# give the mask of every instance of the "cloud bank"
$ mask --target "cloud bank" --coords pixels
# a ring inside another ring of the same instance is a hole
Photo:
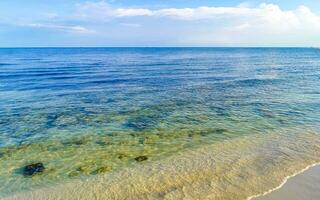
[[[205,6],[193,8],[169,8],[152,10],[144,8],[116,8],[104,1],[99,2],[87,2],[83,4],[77,4],[77,16],[82,19],[110,20],[110,18],[148,17],[165,17],[180,20],[217,20],[226,19],[233,20],[241,18],[252,21],[260,20],[265,22],[280,23],[287,23],[295,25],[302,25],[305,23],[320,26],[320,16],[315,14],[307,7],[302,5],[294,10],[283,10],[277,5],[263,3],[256,7],[246,7],[241,4],[240,6],[230,7],[209,7]]]
[[[250,7],[242,5],[231,7],[210,7],[206,6],[191,8],[175,8],[153,9],[134,7],[136,8],[123,8],[115,7],[104,1],[98,2],[88,2],[78,5],[74,16],[79,20],[100,22],[101,23],[115,20],[119,20],[123,23],[129,23],[139,24],[139,27],[147,29],[155,26],[150,26],[150,23],[167,22],[176,26],[166,28],[172,30],[165,30],[165,34],[173,34],[177,33],[181,34],[180,39],[190,43],[208,44],[217,43],[257,43],[260,39],[268,43],[280,43],[281,40],[285,42],[296,41],[297,44],[303,43],[307,37],[315,37],[320,34],[320,16],[313,12],[307,7],[302,5],[292,10],[283,10],[277,5],[264,3],[254,7]],[[189,31],[185,33],[181,33],[178,28],[189,26]],[[144,22],[148,19],[148,23]]]
[[[119,7],[105,1],[88,1],[84,3],[75,4],[73,8],[70,8],[70,12],[58,15],[55,13],[46,18],[36,21],[25,23],[28,27],[48,29],[63,32],[85,35],[91,35],[93,41],[102,41],[98,44],[124,45],[126,44],[133,45],[150,45],[159,46],[163,45],[180,46],[272,46],[320,46],[320,15],[314,12],[309,8],[303,5],[291,10],[284,10],[277,5],[264,3],[259,5],[253,6],[242,4],[231,7],[213,7],[207,6],[180,8],[175,8],[171,7],[156,9],[151,9],[147,7]]]

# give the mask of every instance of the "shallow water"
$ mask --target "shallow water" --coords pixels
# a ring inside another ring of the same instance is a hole
[[[156,199],[166,198],[179,199],[179,193],[191,198],[216,199],[241,199],[274,187],[287,175],[314,162],[319,158],[320,92],[320,50],[315,49],[203,48],[71,48],[67,49],[0,49],[0,197],[68,183],[72,185],[87,179],[98,179],[92,190],[107,188],[113,198],[131,198],[136,197]],[[45,173],[26,178],[22,173],[23,166],[34,162],[42,162],[46,168]],[[134,193],[126,193],[116,187],[121,184]],[[174,180],[161,178],[161,175],[172,176]],[[121,177],[129,182],[119,181]],[[145,180],[152,175],[150,182]],[[153,189],[154,185],[163,187]],[[197,189],[189,190],[191,185]],[[142,156],[148,160],[139,160]],[[153,174],[142,173],[148,171]]]

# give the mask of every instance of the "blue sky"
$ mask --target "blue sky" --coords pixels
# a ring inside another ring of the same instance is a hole
[[[250,1],[228,0],[114,0],[89,0],[83,1],[67,0],[0,0],[0,47],[53,46],[320,46],[320,5],[319,0],[262,0]]]

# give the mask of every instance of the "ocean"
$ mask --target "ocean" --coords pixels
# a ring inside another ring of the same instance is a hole
[[[320,160],[320,50],[312,48],[1,48],[0,53],[0,197],[27,196],[38,199],[156,199],[244,199],[264,192],[278,186],[284,178]],[[44,170],[26,175],[26,165],[42,163]]]

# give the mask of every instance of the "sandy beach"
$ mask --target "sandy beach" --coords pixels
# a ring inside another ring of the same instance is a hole
[[[278,134],[268,134],[268,138],[256,136],[254,142],[246,137],[240,138],[202,147],[195,150],[185,152],[178,155],[169,157],[160,161],[152,162],[121,170],[101,176],[90,179],[62,184],[57,185],[53,187],[41,188],[31,191],[8,196],[5,200],[24,200],[29,199],[35,200],[78,199],[130,199],[134,200],[139,199],[170,199],[174,200],[181,199],[220,199],[227,200],[240,199],[245,199],[251,194],[258,194],[271,188],[279,184],[285,177],[302,169],[306,163],[310,165],[314,162],[308,159],[304,156],[300,157],[294,157],[295,162],[282,162],[279,160],[281,167],[276,168],[268,162],[256,162],[256,159],[265,156],[263,160],[267,161],[272,159],[272,155],[266,156],[265,151],[272,144],[278,146],[277,151],[283,151],[289,147],[287,142]],[[311,132],[307,141],[301,137],[290,138],[301,141],[305,140],[308,148],[315,149],[318,147],[312,145],[319,143]],[[249,156],[244,157],[239,154],[240,150]],[[238,185],[226,184],[226,179]],[[249,170],[247,167],[250,162],[253,170]],[[306,180],[307,183],[313,183],[313,180]],[[229,160],[225,159],[226,155],[229,155]],[[315,154],[314,158],[319,157],[319,154]]]
[[[264,196],[256,198],[253,199],[256,200],[283,200],[287,199],[294,200],[318,200],[320,196],[320,166],[318,165],[314,167],[312,167],[304,172],[293,177],[288,180],[281,188],[270,193]]]

